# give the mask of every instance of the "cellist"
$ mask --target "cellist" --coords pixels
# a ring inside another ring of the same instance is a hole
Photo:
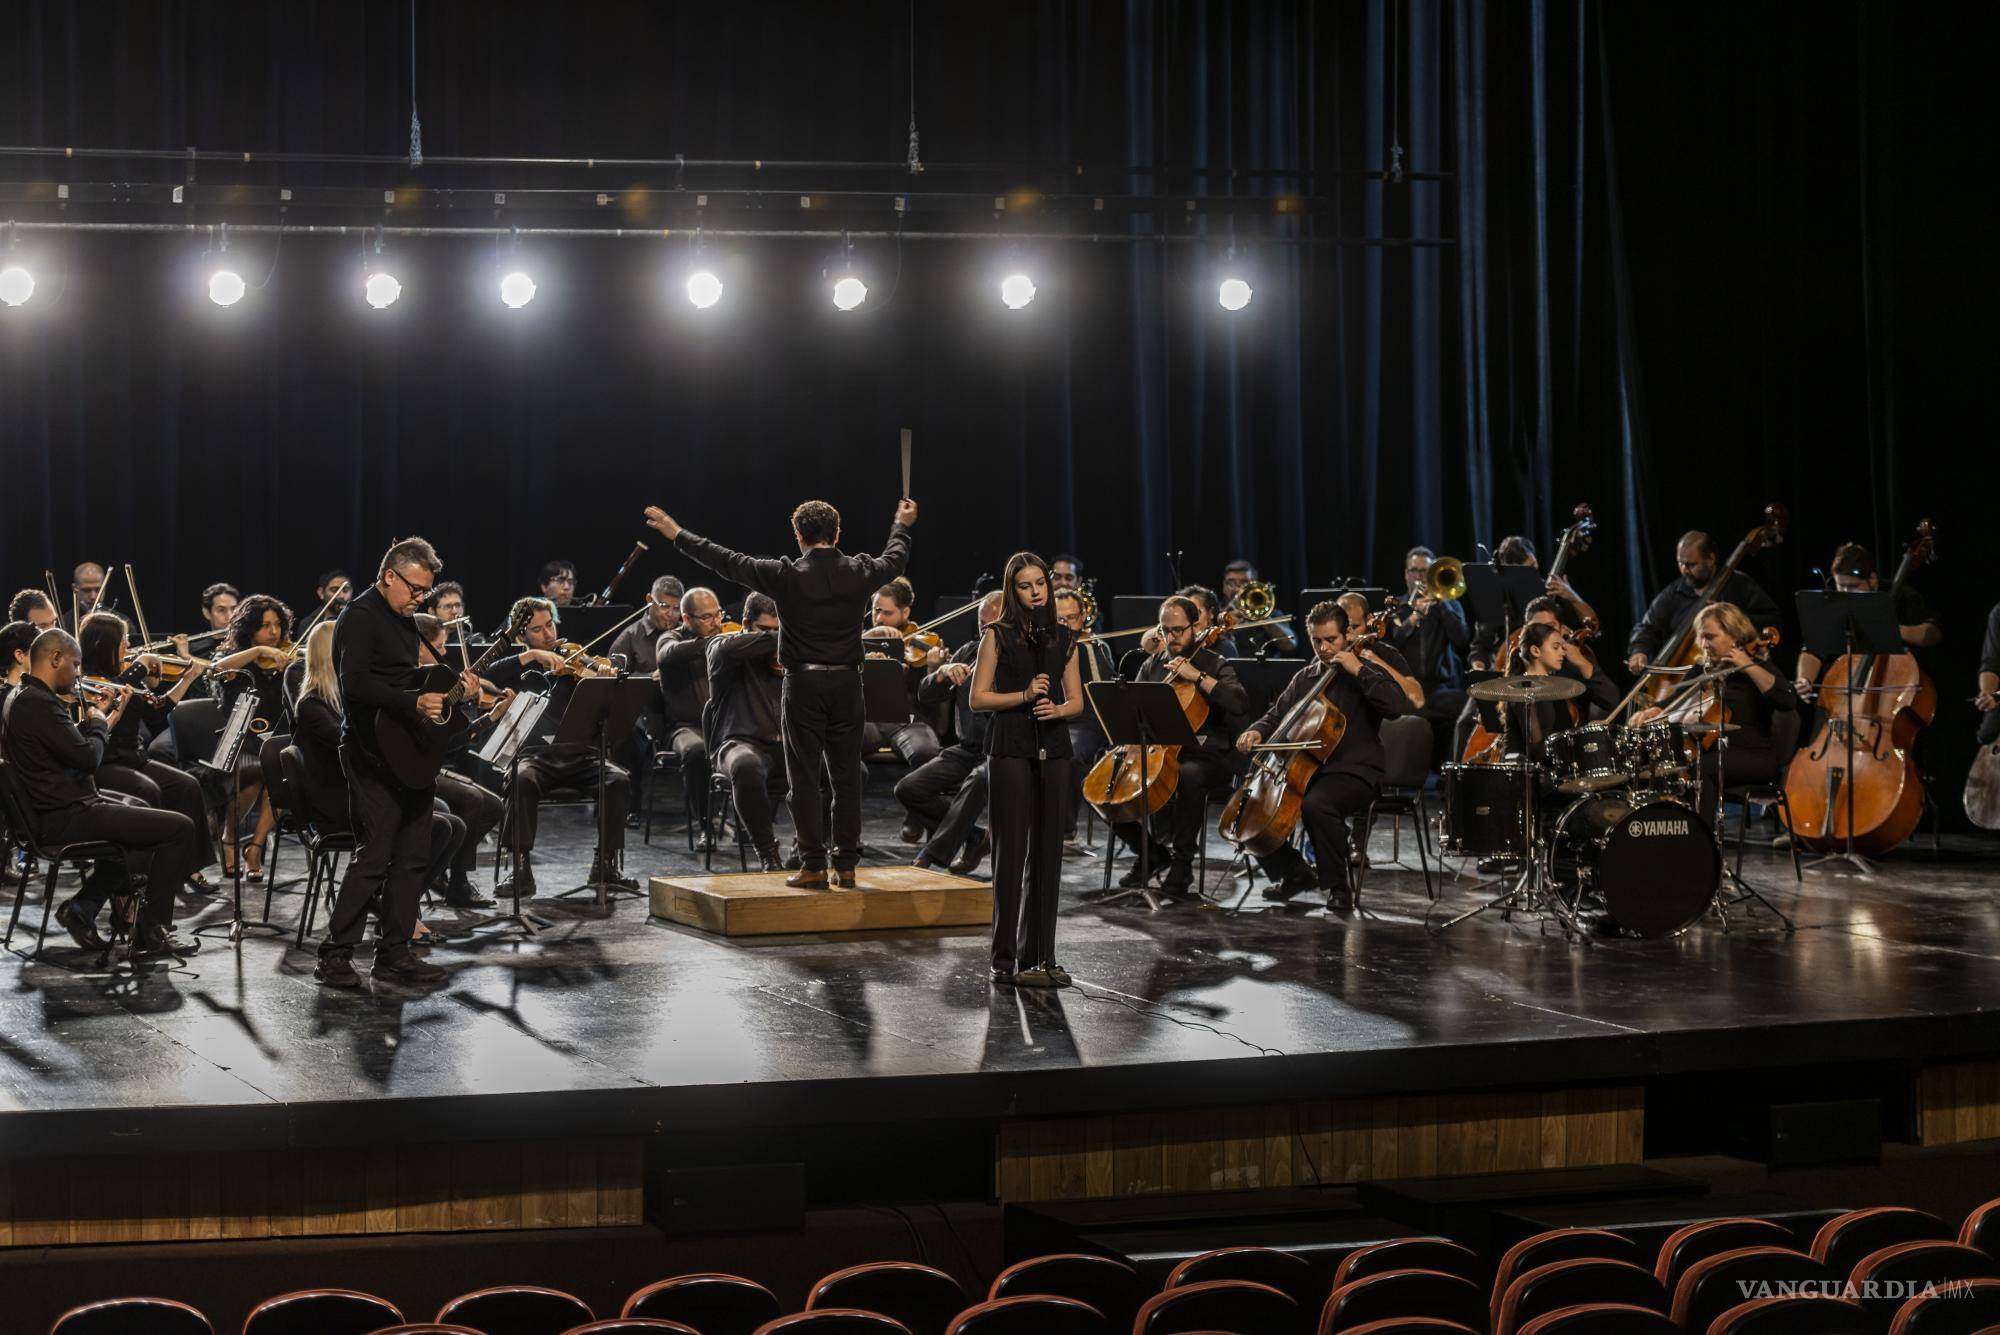
[[[1919,591],[1906,582],[1894,588],[1896,618],[1902,642],[1913,649],[1933,647],[1941,643],[1943,636],[1939,620]],[[1851,541],[1836,550],[1831,565],[1831,572],[1836,591],[1842,593],[1869,592],[1881,589],[1879,570],[1871,551]],[[1813,701],[1824,665],[1816,655],[1802,649],[1798,659],[1794,687],[1802,702]]]
[[[1236,739],[1237,750],[1248,754],[1261,744],[1319,680],[1327,664],[1338,669],[1323,691],[1326,700],[1346,718],[1345,730],[1331,756],[1314,773],[1302,797],[1301,819],[1314,846],[1317,874],[1290,843],[1258,859],[1270,880],[1261,893],[1267,899],[1283,901],[1316,886],[1326,895],[1329,907],[1343,907],[1348,894],[1349,818],[1364,812],[1379,790],[1386,773],[1386,755],[1378,734],[1379,722],[1409,713],[1409,702],[1390,672],[1354,653],[1348,615],[1338,603],[1329,601],[1316,604],[1308,614],[1308,631],[1316,661],[1301,668],[1260,719]]]
[[[1149,856],[1152,869],[1168,864],[1162,890],[1172,894],[1186,893],[1194,884],[1194,863],[1203,833],[1204,797],[1226,794],[1239,770],[1230,745],[1248,705],[1248,695],[1233,667],[1214,648],[1194,650],[1199,637],[1200,610],[1189,596],[1173,595],[1161,603],[1157,627],[1161,645],[1146,658],[1136,674],[1139,682],[1187,681],[1207,699],[1211,710],[1198,734],[1200,748],[1181,752],[1178,784],[1166,810],[1170,826],[1170,848],[1155,848]],[[1116,824],[1116,834],[1136,853],[1142,825],[1135,821]],[[1137,859],[1119,883],[1126,889],[1140,886],[1140,863]]]

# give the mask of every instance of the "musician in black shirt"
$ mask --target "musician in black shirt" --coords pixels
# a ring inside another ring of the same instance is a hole
[[[792,514],[793,533],[801,554],[797,559],[752,558],[686,531],[659,506],[646,509],[647,523],[674,543],[684,555],[742,585],[773,598],[782,622],[777,655],[785,670],[783,722],[788,778],[803,867],[787,883],[799,888],[827,888],[830,855],[821,810],[822,781],[829,778],[833,789],[831,870],[835,883],[851,888],[861,849],[861,753],[864,712],[860,672],[864,649],[854,612],[868,593],[904,570],[917,503],[904,497],[881,556],[847,556],[837,548],[841,530],[839,511],[823,501],[805,501]]]
[[[595,790],[600,784],[598,751],[594,746],[549,744],[584,676],[601,675],[587,665],[561,671],[564,660],[554,652],[559,641],[555,608],[547,599],[531,597],[518,600],[510,611],[509,624],[520,624],[523,652],[488,665],[488,679],[500,689],[536,689],[529,673],[555,673],[548,684],[549,702],[532,737],[520,748],[507,798],[508,812],[503,825],[503,845],[516,853],[516,872],[499,887],[501,897],[531,898],[537,890],[530,856],[537,840],[539,809],[543,794],[558,789]],[[598,838],[587,884],[636,890],[638,883],[618,870],[631,791],[630,774],[622,765],[606,760],[601,775],[604,796],[598,816]]]
[[[726,776],[738,821],[758,855],[762,872],[782,871],[783,862],[772,831],[775,806],[787,793],[787,769],[781,722],[783,676],[776,670],[780,625],[776,604],[766,595],[754,593],[745,598],[743,631],[711,635],[700,641],[706,659],[707,701],[703,711],[704,733],[714,739],[714,766]]]
[[[1298,642],[1289,620],[1290,614],[1274,608],[1267,617],[1282,617],[1287,619],[1271,625],[1256,627],[1236,632],[1233,637],[1242,655],[1261,657],[1290,657],[1298,650]],[[1241,558],[1226,566],[1220,593],[1225,607],[1234,609],[1243,590],[1259,579],[1256,569],[1250,561]],[[1248,620],[1239,614],[1239,620]]]
[[[1248,695],[1233,667],[1212,648],[1196,648],[1202,634],[1197,628],[1199,610],[1191,599],[1176,594],[1161,603],[1159,618],[1160,648],[1147,657],[1136,675],[1139,682],[1186,681],[1207,698],[1209,713],[1198,733],[1199,747],[1181,751],[1178,787],[1165,809],[1170,831],[1170,847],[1149,853],[1150,870],[1157,874],[1164,860],[1168,867],[1161,888],[1178,895],[1193,887],[1195,859],[1203,836],[1204,797],[1225,795],[1240,768],[1232,746],[1248,704]],[[1140,822],[1121,822],[1115,828],[1119,837],[1135,852],[1139,851]],[[1141,883],[1138,859],[1119,883],[1126,888],[1137,888]]]
[[[1318,691],[1346,719],[1342,740],[1309,781],[1301,799],[1301,818],[1315,853],[1313,866],[1290,844],[1258,859],[1270,880],[1263,897],[1281,902],[1317,885],[1332,906],[1348,894],[1349,820],[1365,811],[1379,790],[1386,773],[1386,754],[1379,737],[1379,723],[1410,712],[1409,700],[1390,672],[1354,653],[1347,611],[1336,602],[1321,602],[1308,613],[1308,628],[1317,661],[1300,669],[1259,720],[1236,739],[1237,750],[1249,755],[1279,730],[1290,712]],[[1273,760],[1281,768],[1288,762],[1284,753],[1274,753]]]
[[[988,794],[985,742],[989,717],[971,708],[969,701],[970,680],[980,641],[974,638],[953,653],[948,661],[923,677],[916,699],[926,707],[949,703],[953,711],[956,741],[896,783],[895,794],[928,838],[912,865],[922,867],[945,865],[962,875],[975,869],[991,846],[990,836],[976,825],[986,806]],[[996,590],[985,596],[976,615],[981,627],[1000,615],[1003,595]]]
[[[4,708],[5,697],[15,688],[28,669],[33,641],[39,633],[31,624],[24,621],[13,621],[0,628],[0,708]]]
[[[347,603],[337,619],[332,651],[343,707],[339,761],[347,782],[352,829],[357,843],[331,911],[314,976],[330,986],[358,987],[361,981],[351,962],[353,948],[360,942],[370,905],[380,899],[379,941],[372,973],[388,982],[434,983],[447,972],[419,958],[410,948],[430,857],[434,785],[412,790],[396,780],[382,759],[375,731],[379,714],[443,719],[447,697],[443,692],[420,692],[421,643],[412,615],[429,595],[442,563],[428,542],[414,536],[392,544],[381,561],[374,585]],[[467,688],[476,694],[478,682],[465,673]]]
[[[1778,714],[1798,708],[1798,699],[1792,685],[1763,658],[1758,639],[1761,629],[1740,609],[1725,602],[1702,608],[1695,620],[1703,673],[1728,671],[1719,684],[1721,705],[1734,730],[1700,754],[1698,809],[1712,823],[1719,815],[1721,789],[1725,787],[1774,781],[1779,775],[1773,728]],[[1688,684],[1666,699],[1665,705],[1634,713],[1631,726],[1640,727],[1659,718],[1699,718],[1718,683]]]
[[[680,625],[657,638],[654,650],[663,722],[658,743],[673,752],[677,759],[686,810],[697,824],[699,852],[713,847],[714,835],[708,820],[708,794],[711,772],[708,748],[702,728],[703,711],[710,694],[706,652],[707,643],[720,633],[725,621],[715,592],[700,587],[684,591],[679,601]]]
[[[1426,592],[1425,578],[1436,557],[1428,547],[1418,546],[1406,553],[1405,568],[1406,596],[1400,612],[1391,622],[1388,639],[1409,663],[1425,694],[1425,705],[1418,711],[1432,726],[1434,737],[1433,768],[1448,758],[1455,726],[1466,702],[1465,670],[1472,637],[1459,601],[1434,597]]]
[[[105,943],[93,924],[98,911],[111,894],[139,890],[145,877],[133,947],[135,957],[191,954],[199,943],[181,941],[170,933],[176,891],[195,866],[196,830],[184,814],[115,802],[100,793],[94,779],[131,691],[117,686],[109,715],[90,705],[77,724],[62,697],[75,690],[81,675],[79,646],[65,631],[41,632],[32,645],[29,670],[8,695],[0,722],[0,748],[20,781],[40,838],[52,844],[106,841],[127,850],[125,862],[98,860],[77,895],[60,909],[56,918],[80,945],[101,949]]]
[[[1085,693],[1083,711],[1069,722],[1072,757],[1072,794],[1066,809],[1063,833],[1065,844],[1074,845],[1077,826],[1082,813],[1084,778],[1108,745],[1101,726],[1089,702],[1088,691],[1092,682],[1118,680],[1117,666],[1108,645],[1101,640],[1089,637],[1081,599],[1074,589],[1058,588],[1054,595],[1057,617],[1078,639],[1078,661],[1081,684]]]
[[[1942,642],[1943,635],[1938,615],[1931,609],[1921,592],[1907,582],[1893,589],[1896,618],[1901,641],[1912,650],[1933,648]],[[1876,592],[1882,588],[1879,571],[1872,553],[1858,544],[1846,543],[1836,551],[1829,567],[1837,593]],[[1809,702],[1814,698],[1823,666],[1819,657],[1802,648],[1797,661],[1794,689],[1801,700]]]
[[[1782,619],[1775,603],[1756,581],[1741,570],[1732,571],[1727,580],[1717,581],[1720,566],[1716,545],[1708,533],[1691,530],[1678,541],[1676,554],[1680,577],[1654,598],[1640,622],[1634,628],[1628,642],[1628,669],[1635,673],[1672,642],[1703,606],[1718,602],[1732,603],[1746,614],[1759,632],[1779,625]]]
[[[60,627],[60,619],[54,605],[47,594],[41,590],[33,588],[24,588],[16,593],[9,602],[7,615],[10,622],[23,622],[33,626],[38,633],[43,630]]]

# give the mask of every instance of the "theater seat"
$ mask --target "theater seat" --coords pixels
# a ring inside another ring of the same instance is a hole
[[[626,1301],[620,1315],[676,1321],[692,1327],[705,1335],[749,1335],[782,1314],[782,1306],[771,1290],[752,1280],[734,1274],[706,1272],[670,1277],[638,1289]]]
[[[253,1309],[242,1326],[242,1335],[370,1335],[377,1330],[404,1323],[401,1311],[386,1299],[352,1290],[338,1289],[314,1289],[287,1293],[264,1300]]]
[[[1487,1322],[1487,1308],[1484,1291],[1463,1276],[1420,1270],[1398,1270],[1363,1276],[1336,1288],[1321,1311],[1317,1329],[1320,1335],[1331,1335],[1391,1318],[1430,1317],[1485,1330]]]
[[[1474,1329],[1460,1323],[1437,1318],[1417,1317],[1384,1318],[1385,1319],[1347,1328],[1342,1335],[1475,1335]]]
[[[1667,1305],[1666,1295],[1658,1280],[1648,1271],[1632,1262],[1591,1257],[1582,1257],[1540,1265],[1515,1277],[1498,1303],[1493,1328],[1494,1335],[1513,1335],[1521,1326],[1541,1315],[1585,1304],[1618,1304],[1664,1311]]]
[[[1247,1281],[1224,1280],[1204,1282],[1165,1290],[1143,1303],[1132,1325],[1133,1335],[1183,1335],[1208,1330],[1272,1332],[1280,1333],[1294,1330],[1301,1314],[1292,1299],[1272,1287]]]
[[[1535,1318],[1519,1328],[1516,1335],[1678,1335],[1680,1328],[1664,1313],[1644,1307],[1618,1303],[1590,1303],[1561,1308]]]
[[[1983,1203],[1969,1212],[1958,1233],[1957,1240],[1962,1244],[1977,1247],[1991,1255],[2000,1256],[2000,1229],[2000,1197]]]
[[[1855,1210],[1826,1221],[1815,1234],[1810,1255],[1826,1264],[1837,1276],[1845,1279],[1863,1257],[1897,1243],[1932,1240],[1950,1241],[1955,1233],[1941,1218],[1927,1212],[1906,1207],[1890,1206]]]
[[[1645,1260],[1636,1244],[1626,1237],[1608,1230],[1588,1228],[1559,1228],[1538,1233],[1513,1244],[1502,1256],[1494,1271],[1489,1316],[1497,1317],[1498,1305],[1508,1286],[1516,1277],[1536,1267],[1557,1261],[1586,1258],[1615,1259],[1641,1265]]]
[[[1954,1285],[1950,1292],[1941,1291],[1928,1295],[1918,1294],[1907,1299],[1896,1312],[1889,1329],[1889,1335],[1974,1335],[2000,1327],[2000,1279],[1981,1278]]]
[[[1704,1331],[1720,1314],[1746,1302],[1744,1286],[1798,1284],[1830,1286],[1836,1282],[1832,1271],[1821,1262],[1791,1248],[1751,1247],[1724,1252],[1695,1263],[1683,1275],[1672,1297],[1669,1314],[1684,1331]]]
[[[62,1314],[50,1327],[50,1335],[214,1335],[211,1323],[197,1308],[174,1300],[150,1297],[129,1297],[104,1300],[75,1307]]]
[[[892,1318],[871,1312],[846,1309],[826,1309],[783,1316],[758,1328],[752,1335],[911,1335],[907,1328]]]
[[[1797,1294],[1756,1298],[1731,1308],[1718,1315],[1707,1329],[1707,1335],[1868,1335],[1876,1329],[1867,1313],[1857,1304],[1827,1295]]]
[[[1392,1270],[1425,1270],[1459,1275],[1484,1288],[1486,1283],[1486,1267],[1471,1249],[1441,1237],[1415,1237],[1388,1240],[1355,1249],[1343,1258],[1336,1270],[1332,1287],[1336,1290],[1349,1281]]]
[[[1123,1335],[1123,1330],[1113,1333],[1102,1315],[1088,1305],[1073,1299],[1049,1295],[1024,1295],[976,1304],[960,1313],[947,1327],[947,1335]]]
[[[1056,1253],[1024,1260],[1003,1270],[992,1282],[988,1295],[991,1300],[1031,1294],[1046,1294],[1072,1298],[1087,1304],[1100,1312],[1114,1332],[1129,1332],[1142,1298],[1140,1281],[1135,1269],[1127,1263],[1108,1257],[1085,1253]]]
[[[581,1299],[560,1290],[530,1285],[501,1285],[470,1292],[448,1302],[437,1315],[437,1323],[467,1326],[486,1335],[562,1335],[573,1327],[591,1322],[595,1316]]]
[[[861,1264],[841,1270],[822,1278],[812,1289],[805,1310],[836,1309],[858,1310],[884,1314],[903,1324],[914,1335],[943,1335],[951,1320],[969,1304],[959,1281],[940,1269],[915,1263],[898,1261]]]
[[[703,1335],[699,1330],[681,1323],[645,1318],[618,1317],[596,1321],[573,1328],[564,1335]]]
[[[1294,1254],[1259,1246],[1235,1246],[1210,1251],[1183,1261],[1170,1272],[1165,1287],[1169,1289],[1212,1280],[1245,1280],[1266,1285],[1286,1294],[1305,1312],[1317,1311],[1323,1297],[1309,1262]]]
[[[1894,1320],[1907,1298],[1927,1287],[1979,1279],[2000,1279],[2000,1266],[1982,1250],[1953,1242],[1925,1241],[1896,1244],[1880,1250],[1860,1260],[1849,1277],[1852,1294],[1884,1329]],[[1896,1296],[1874,1297],[1872,1292],[1891,1293]]]
[[[1797,1241],[1790,1229],[1768,1220],[1749,1217],[1731,1217],[1703,1221],[1688,1225],[1670,1234],[1662,1243],[1654,1265],[1654,1273],[1667,1294],[1671,1295],[1685,1271],[1696,1262],[1721,1252],[1756,1246],[1795,1248]]]
[[[400,1325],[373,1332],[373,1335],[482,1335],[482,1333],[468,1327],[430,1322],[420,1322]]]

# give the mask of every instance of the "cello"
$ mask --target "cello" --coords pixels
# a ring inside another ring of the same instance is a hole
[[[1936,687],[1911,653],[1893,655],[1843,654],[1826,669],[1817,690],[1826,703],[1825,720],[1815,738],[1793,758],[1784,778],[1791,832],[1803,847],[1816,851],[1849,850],[1865,857],[1891,852],[1914,832],[1921,818],[1926,794],[1910,749],[1918,733],[1936,717]],[[1918,524],[1916,538],[1906,547],[1890,588],[1899,591],[1916,568],[1934,559],[1934,527],[1927,518]],[[1848,767],[1852,740],[1852,773]]]
[[[1148,745],[1142,762],[1139,746],[1130,744],[1109,749],[1101,755],[1084,778],[1083,797],[1111,824],[1146,821],[1171,800],[1178,788],[1180,747],[1172,745]],[[1196,683],[1175,678],[1171,684],[1191,730],[1198,733],[1207,719],[1211,707]],[[1189,659],[1211,646],[1238,625],[1235,612],[1224,612],[1194,643],[1184,657]],[[1146,776],[1142,792],[1140,775]]]
[[[1597,524],[1590,503],[1582,502],[1573,509],[1571,524],[1562,533],[1547,576],[1550,581],[1564,578],[1571,558],[1588,550],[1596,531]],[[1495,763],[1501,756],[1500,736],[1484,728],[1484,724],[1476,721],[1461,757],[1462,763],[1485,764]],[[1497,657],[1502,675],[1512,675],[1521,637],[1525,629],[1524,624],[1510,630]],[[1600,632],[1595,618],[1585,618],[1583,627],[1572,636],[1594,664],[1595,656],[1582,641],[1595,637]]]
[[[1292,707],[1256,749],[1248,778],[1228,800],[1218,826],[1221,836],[1240,849],[1261,857],[1275,852],[1289,842],[1300,820],[1304,793],[1320,767],[1329,760],[1344,738],[1348,720],[1342,711],[1326,699],[1325,692],[1342,668],[1336,663],[1324,663],[1309,692]],[[1391,614],[1387,609],[1371,617],[1363,633],[1346,647],[1396,677],[1401,676],[1375,656],[1363,654],[1367,645],[1385,633]]]
[[[1674,636],[1648,664],[1663,668],[1688,668],[1695,664],[1701,654],[1695,628],[1701,610],[1714,602],[1744,559],[1756,552],[1782,543],[1789,524],[1788,510],[1784,505],[1774,502],[1764,508],[1764,522],[1751,529],[1734,549],[1728,559],[1701,593],[1701,600]],[[1661,704],[1676,688],[1678,674],[1656,674],[1641,679],[1640,692],[1651,704]]]

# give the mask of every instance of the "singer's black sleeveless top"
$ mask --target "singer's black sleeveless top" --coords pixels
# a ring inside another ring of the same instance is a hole
[[[1001,694],[1025,691],[1037,674],[1047,673],[1051,682],[1050,698],[1058,704],[1064,703],[1065,668],[1075,646],[1075,633],[1060,624],[1052,627],[1039,647],[1028,645],[1014,626],[1003,621],[986,632],[995,637],[995,666],[992,690]],[[1030,707],[1024,705],[993,713],[985,747],[989,757],[1018,758],[1069,758],[1071,754],[1067,720],[1041,721],[1035,718]]]

